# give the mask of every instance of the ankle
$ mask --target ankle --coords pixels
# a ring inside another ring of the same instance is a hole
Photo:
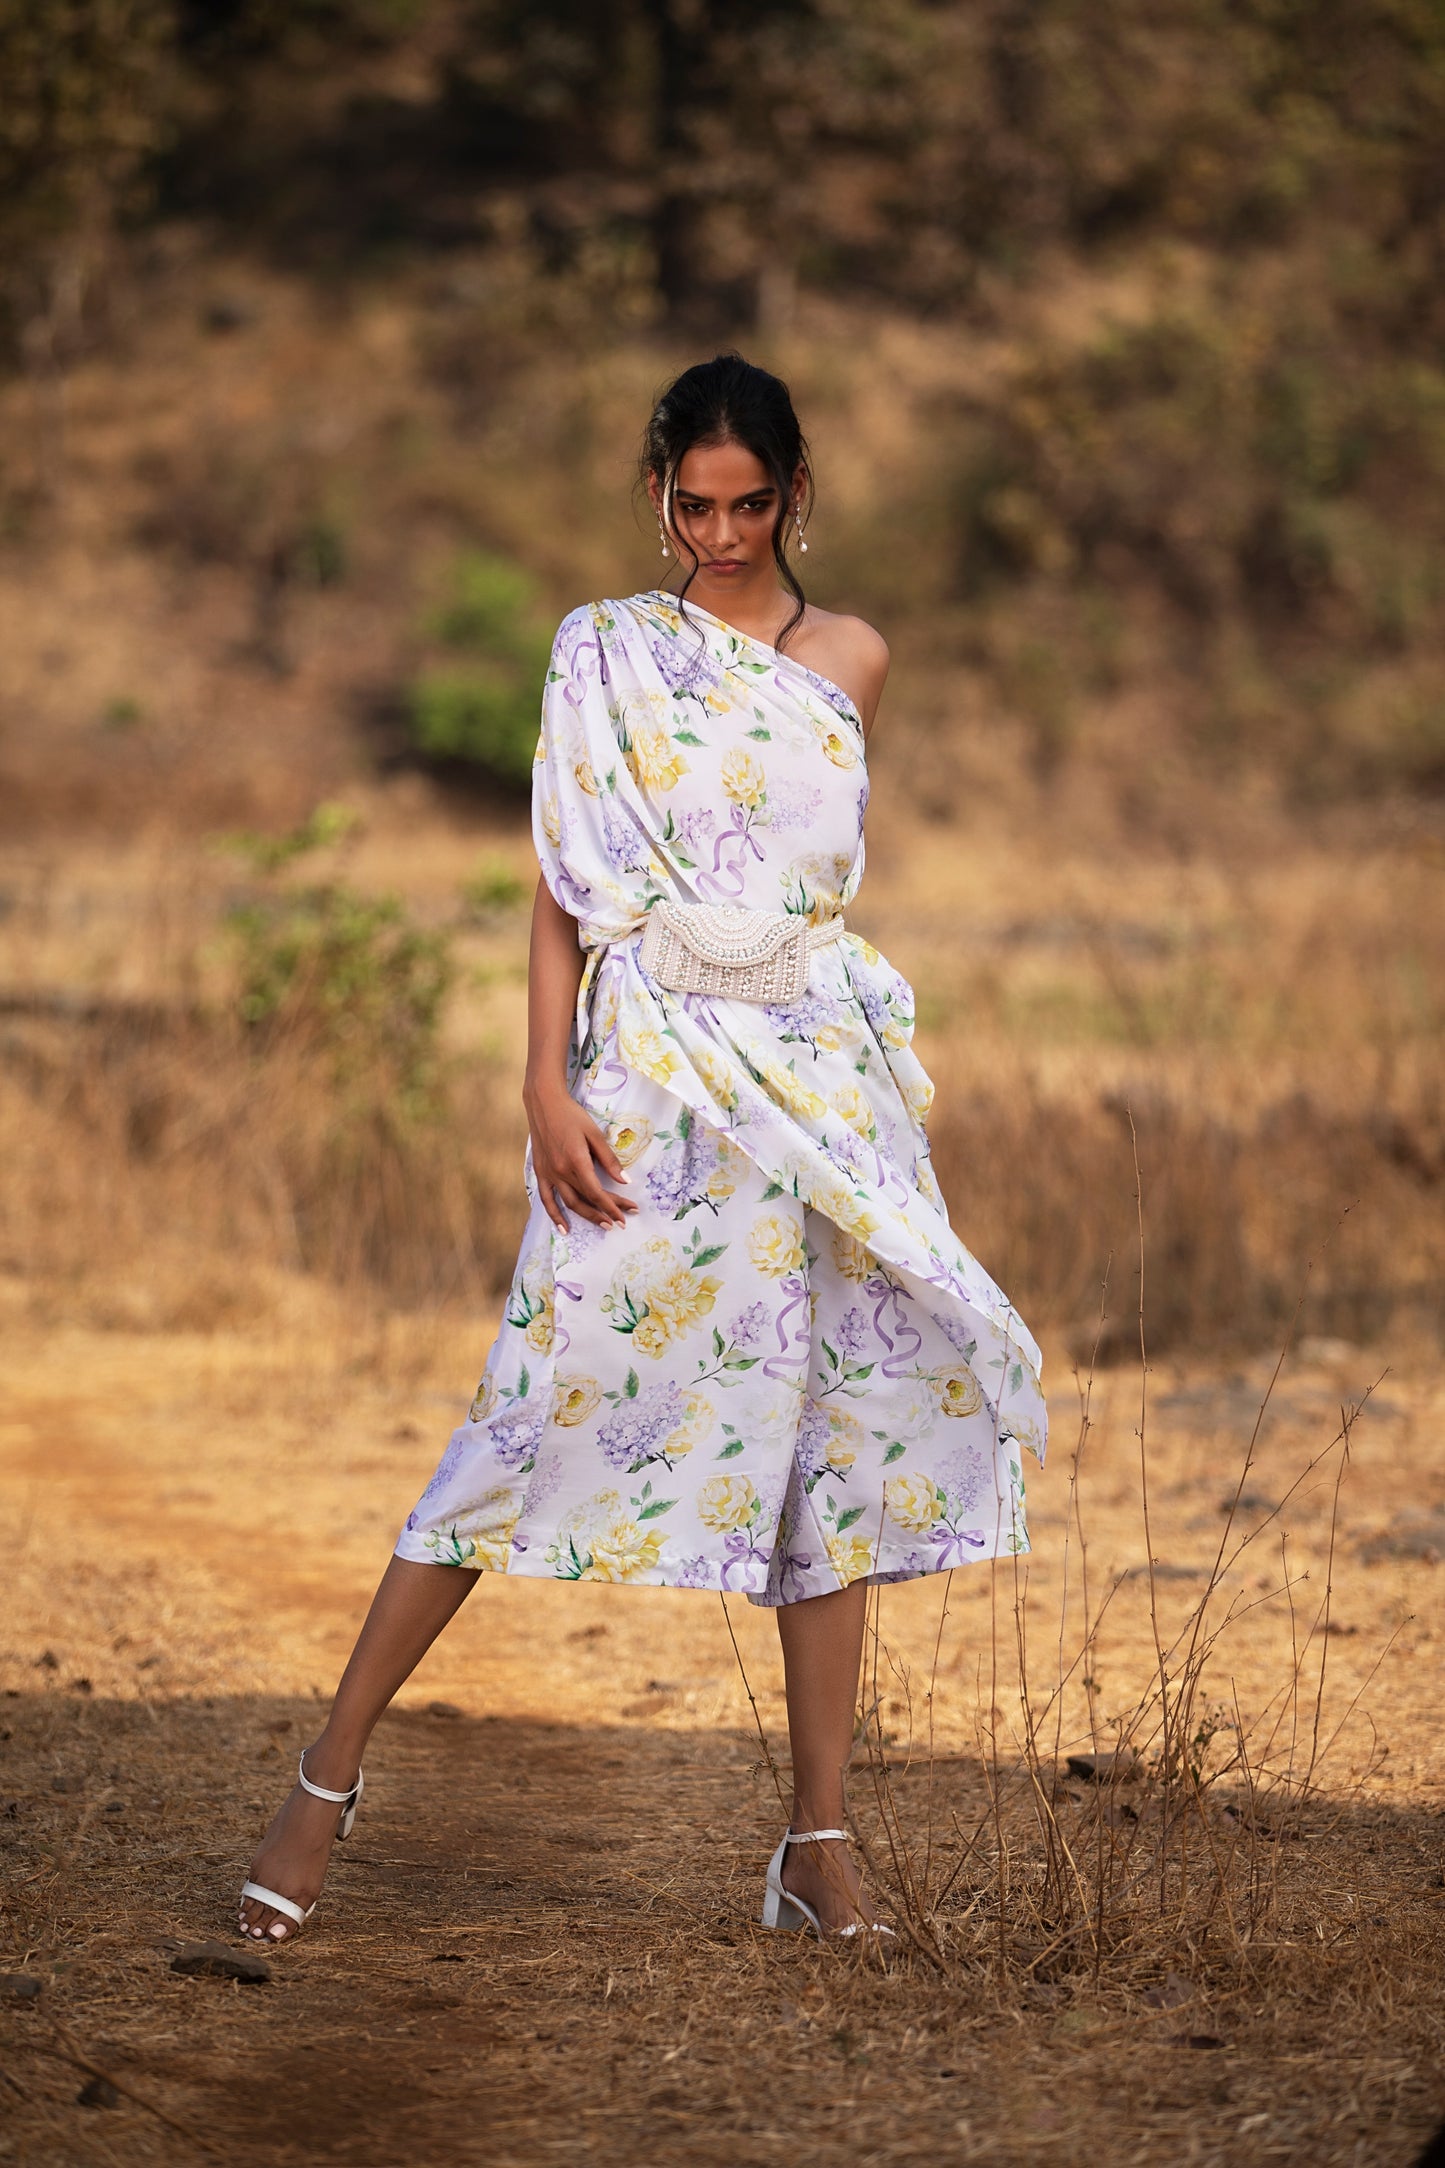
[[[329,1730],[323,1730],[316,1740],[304,1749],[301,1758],[307,1775],[312,1781],[337,1790],[349,1789],[356,1781],[361,1767],[362,1744],[334,1736]]]
[[[795,1833],[811,1830],[842,1830],[846,1828],[846,1811],[841,1802],[837,1802],[825,1811],[817,1808],[815,1804],[805,1804],[795,1798],[789,1824],[790,1830]]]

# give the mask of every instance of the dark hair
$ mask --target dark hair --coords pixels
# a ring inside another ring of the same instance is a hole
[[[807,448],[786,383],[731,351],[683,371],[658,397],[644,437],[640,467],[643,484],[655,477],[668,510],[682,459],[692,447],[737,443],[763,463],[778,491],[778,509],[772,537],[773,550],[780,577],[794,599],[794,610],[776,641],[780,649],[803,617],[807,598],[784,551],[795,473],[801,463],[805,472],[803,516],[810,514],[814,487]],[[696,557],[679,593],[682,602],[697,570]]]

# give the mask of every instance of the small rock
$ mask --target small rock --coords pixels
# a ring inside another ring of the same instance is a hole
[[[51,1787],[54,1792],[67,1795],[80,1793],[84,1788],[84,1778],[80,1776],[57,1775],[51,1779]]]
[[[1067,1769],[1069,1774],[1081,1780],[1096,1783],[1127,1782],[1134,1781],[1139,1773],[1138,1755],[1132,1752],[1112,1752],[1097,1754],[1080,1754],[1067,1756]]]
[[[433,1700],[428,1704],[426,1713],[434,1717],[446,1719],[454,1719],[462,1717],[464,1712],[458,1705],[444,1700]]]
[[[0,1998],[15,2002],[27,2002],[36,2000],[43,1992],[44,1982],[39,1977],[22,1973],[0,1974]]]
[[[1208,2034],[1192,2034],[1182,2036],[1178,2044],[1192,2050],[1208,2051],[1221,2049],[1227,2044],[1221,2037]]]
[[[272,1979],[271,1968],[263,1958],[251,1951],[237,1950],[217,1941],[185,1944],[171,1960],[171,1970],[182,1975],[228,1978],[247,1984],[265,1984]]]
[[[1177,2008],[1192,1999],[1194,1992],[1193,1984],[1188,1979],[1174,1971],[1169,1971],[1164,1983],[1151,1987],[1144,1992],[1142,1999],[1147,2007],[1164,2010]]]
[[[98,2075],[91,2077],[76,2096],[78,2105],[95,2108],[118,2108],[121,2104],[121,2094],[108,2078]]]
[[[69,1681],[69,1689],[74,1692],[85,1695],[90,1695],[93,1691],[93,1682],[87,1676],[79,1676]]]
[[[118,1799],[113,1799],[105,1803],[102,1811],[108,1815],[117,1815],[125,1812],[125,1802]]]
[[[59,1661],[53,1651],[47,1649],[36,1658],[33,1667],[53,1672],[59,1669]]]

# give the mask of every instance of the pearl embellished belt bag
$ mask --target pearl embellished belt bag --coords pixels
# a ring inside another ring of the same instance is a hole
[[[795,914],[710,903],[686,903],[663,898],[651,907],[646,919],[639,960],[652,979],[668,990],[780,1005],[798,1002],[805,991],[812,953],[837,941],[845,929],[841,915],[817,925]]]

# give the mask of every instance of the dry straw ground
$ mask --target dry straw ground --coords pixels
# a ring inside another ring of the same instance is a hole
[[[339,1662],[385,1549],[479,1369],[517,1220],[515,1078],[523,931],[515,906],[469,907],[448,1030],[456,1099],[441,1131],[384,1137],[333,1226],[371,1233],[301,1266],[308,1197],[327,1196],[306,1124],[326,1091],[299,1026],[257,1052],[224,1023],[222,910],[256,883],[210,847],[89,844],[12,861],[6,1424],[6,1963],[45,1982],[40,2001],[5,2009],[6,2158],[27,2162],[543,2160],[1026,2161],[1406,2163],[1441,2110],[1442,1757],[1434,1667],[1445,1498],[1436,1449],[1445,1396],[1430,1304],[1440,1238],[1428,1181],[1402,1162],[1401,1131],[1430,1150],[1426,1025],[1412,1022],[1409,960],[1430,944],[1431,858],[1280,852],[1267,877],[1142,857],[1127,873],[1083,853],[1035,865],[979,834],[971,851],[884,814],[866,922],[919,981],[926,1055],[942,1086],[936,1137],[958,1219],[1044,1322],[1056,1417],[1054,1461],[1032,1487],[1036,1551],[1026,1568],[885,1593],[877,1614],[854,1796],[860,1828],[912,1936],[887,1965],[764,1937],[752,1922],[779,1808],[736,1656],[713,1598],[487,1581],[376,1739],[364,1813],[311,1930],[260,1988],[171,1972],[180,1941],[228,1933],[234,1883]],[[525,871],[525,839],[504,825],[490,835],[403,790],[366,794],[342,870],[358,891],[400,887],[420,922],[455,918],[465,875]],[[772,1756],[784,1744],[771,1621],[738,1602],[730,1620]],[[1147,1332],[1162,1319],[1141,1417],[1130,1110],[1144,1169]],[[1106,1268],[1104,1352],[1083,1428],[1080,1402]],[[1306,1304],[1250,1458],[1250,1440],[1302,1285]],[[1104,1786],[1069,1771],[1070,1754],[1124,1751]],[[97,2069],[121,2090],[109,2109],[77,2101]],[[1129,1022],[1155,1005],[1173,1020],[1157,1042]],[[30,992],[83,992],[68,1015]]]

